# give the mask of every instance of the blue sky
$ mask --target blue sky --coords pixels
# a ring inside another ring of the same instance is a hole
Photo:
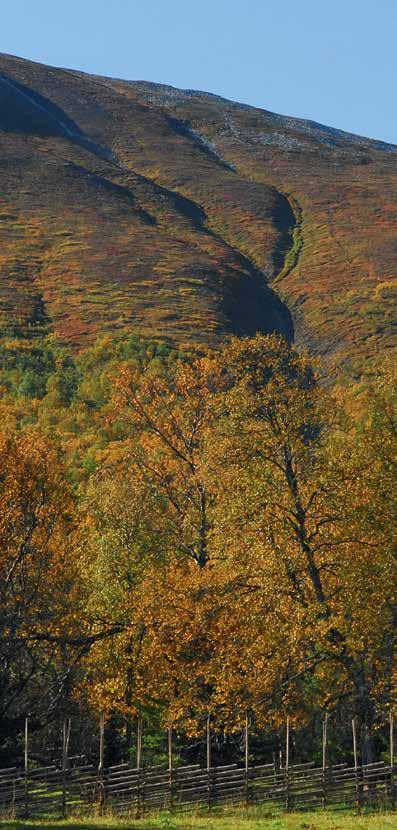
[[[396,105],[397,67],[397,0],[239,0],[50,0],[2,0],[0,51],[55,65],[76,68],[95,73],[131,79],[144,79],[187,88],[202,89],[281,113],[309,118],[346,130],[397,143],[397,110]]]

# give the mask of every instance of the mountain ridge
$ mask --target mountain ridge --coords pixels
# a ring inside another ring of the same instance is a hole
[[[298,116],[291,116],[265,109],[256,105],[234,100],[213,92],[191,88],[184,88],[158,82],[141,79],[124,79],[117,76],[109,76],[61,66],[54,68],[64,72],[102,81],[113,81],[131,85],[140,88],[144,87],[174,94],[180,94],[187,97],[211,98],[226,104],[231,104],[238,108],[246,110],[257,110],[274,118],[290,122],[297,126],[308,127],[335,134],[348,139],[354,139],[358,142],[369,143],[377,145],[379,149],[397,153],[397,144],[372,137],[334,127],[315,120]],[[6,53],[0,53],[0,57],[22,59],[17,56]],[[33,61],[27,60],[27,62],[36,63]]]
[[[8,208],[18,206],[20,221],[17,245],[9,221],[2,224],[9,236],[8,256],[2,256],[6,280],[0,293],[0,309],[11,318],[17,308],[24,337],[23,301],[10,302],[9,289],[22,288],[15,278],[15,260],[25,274],[25,301],[28,293],[26,281],[38,289],[53,332],[79,348],[102,332],[128,329],[184,343],[218,343],[227,335],[276,330],[304,345],[354,374],[383,351],[394,347],[397,201],[397,147],[310,122],[234,103],[215,95],[144,82],[104,78],[73,70],[58,69],[4,55],[0,57],[3,151],[0,178],[6,194],[11,172],[31,187],[30,195],[8,191]],[[34,215],[39,224],[44,263],[39,270],[20,245],[21,228],[28,228]],[[75,134],[67,136],[54,124],[54,112],[65,113],[64,125],[76,124]],[[33,114],[35,100],[48,111]],[[70,245],[59,245],[63,233]]]

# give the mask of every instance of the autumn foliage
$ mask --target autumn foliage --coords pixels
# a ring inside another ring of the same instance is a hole
[[[1,663],[1,712],[3,732],[12,732],[21,728],[21,718],[29,712],[33,723],[58,711],[59,705],[71,691],[76,655],[72,641],[80,636],[84,595],[81,579],[74,499],[67,483],[59,449],[35,428],[11,434],[7,432],[0,437],[0,498],[1,502],[0,521]]]
[[[218,729],[232,732],[240,729],[248,712],[259,727],[278,729],[288,714],[293,725],[304,725],[317,713],[347,709],[360,720],[364,753],[371,754],[371,737],[381,719],[395,706],[395,671],[393,644],[396,610],[395,549],[396,490],[395,372],[391,366],[353,396],[324,385],[319,368],[307,356],[292,349],[280,337],[233,339],[219,351],[175,359],[147,350],[107,365],[106,376],[95,377],[99,351],[88,356],[91,380],[79,378],[80,388],[97,396],[92,418],[97,425],[95,435],[89,432],[81,403],[57,399],[58,427],[43,404],[35,410],[36,426],[22,425],[17,405],[8,404],[8,427],[1,438],[1,542],[4,723],[16,730],[27,707],[41,719],[43,694],[52,712],[77,702],[129,721],[142,713],[194,736],[209,713]],[[78,467],[78,454],[83,445],[94,463]],[[85,429],[77,440],[75,420]]]

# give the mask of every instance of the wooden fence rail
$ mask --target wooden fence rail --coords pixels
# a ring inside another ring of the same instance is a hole
[[[250,767],[233,764],[226,766],[203,768],[193,765],[165,770],[161,768],[133,769],[126,764],[99,770],[91,765],[62,769],[52,766],[25,771],[12,768],[0,770],[0,813],[1,817],[59,816],[90,811],[94,808],[124,814],[140,815],[151,810],[189,810],[195,807],[212,807],[216,805],[245,803],[254,804],[264,802],[288,809],[300,809],[331,806],[395,806],[395,788],[392,767],[381,762],[365,766],[350,766],[343,764],[327,767],[304,764],[281,768],[273,764]]]

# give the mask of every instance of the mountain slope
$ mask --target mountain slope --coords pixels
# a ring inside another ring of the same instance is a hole
[[[101,332],[129,330],[186,343],[218,342],[231,332],[240,334],[275,330],[325,355],[331,365],[343,365],[353,374],[395,344],[397,249],[397,148],[314,124],[269,113],[204,93],[177,90],[154,84],[107,79],[48,67],[8,56],[0,56],[0,117],[1,247],[0,326],[4,335],[32,336],[52,331],[66,341],[81,347]]]

